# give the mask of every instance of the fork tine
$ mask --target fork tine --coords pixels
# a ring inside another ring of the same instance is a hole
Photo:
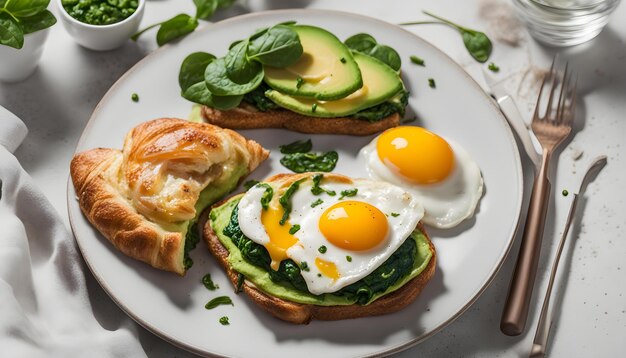
[[[551,67],[549,73],[546,75],[544,75],[541,85],[539,93],[537,98],[537,102],[535,106],[535,110],[533,116],[533,121],[542,119],[541,118],[539,114],[539,110],[542,96],[545,85],[548,78],[552,75],[554,69],[556,57],[556,55],[553,59]]]
[[[566,62],[565,68],[563,74],[561,82],[561,89],[559,94],[559,98],[557,103],[556,124],[559,125],[563,122],[563,118],[565,114],[567,98],[569,94],[569,90],[568,85],[569,87],[568,66],[568,62]]]
[[[552,104],[554,96],[554,95],[557,85],[558,74],[554,71],[554,61],[551,70],[550,75],[552,78],[552,82],[549,96],[545,114],[543,118],[542,119],[546,121],[549,117],[553,109]]]
[[[575,116],[575,112],[577,100],[577,88],[578,76],[576,76],[576,78],[574,82],[574,84],[570,91],[571,95],[570,103],[568,109],[568,114],[566,118],[565,119],[566,123],[564,124],[571,126],[574,120]]]

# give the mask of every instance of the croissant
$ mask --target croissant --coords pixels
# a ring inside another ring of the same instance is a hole
[[[233,131],[208,124],[191,122],[173,118],[163,118],[145,122],[132,129],[126,137],[123,150],[99,148],[76,154],[71,161],[70,173],[81,210],[91,223],[119,250],[129,256],[161,269],[184,275],[189,262],[185,248],[188,235],[202,210],[235,188],[241,180],[269,156],[269,152],[256,142],[247,139]]]

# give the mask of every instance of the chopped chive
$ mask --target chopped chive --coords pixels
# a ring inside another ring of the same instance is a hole
[[[229,296],[220,296],[211,300],[205,305],[205,309],[212,309],[220,305],[229,305],[227,304],[233,305],[233,303]]]
[[[488,69],[493,72],[499,72],[500,68],[495,63],[491,62],[488,66]]]
[[[321,254],[322,252],[322,254],[327,252],[327,247],[324,245],[323,245],[319,247],[318,250]]]
[[[224,316],[219,319],[219,323],[222,325],[227,325],[231,324],[229,322],[229,318],[226,316]]]
[[[301,227],[300,225],[296,224],[292,226],[289,231],[289,234],[292,235],[299,231]]]
[[[317,104],[315,102],[312,106],[311,110],[314,114],[315,113],[317,108]]]
[[[296,88],[299,89],[302,85],[304,82],[303,78],[298,76],[296,80]]]
[[[350,256],[346,256],[346,260],[349,262],[352,262],[352,257]]]
[[[436,88],[436,84],[434,79],[432,78],[430,78],[428,79],[429,87],[434,88]]]
[[[397,213],[391,213],[391,216],[393,217],[397,217],[401,214]]]
[[[131,98],[133,102],[138,102],[139,100],[139,95],[136,93],[132,93]]]
[[[341,200],[345,197],[352,197],[356,196],[357,192],[358,192],[358,188],[353,188],[355,189],[349,189],[341,191],[341,195],[339,198],[339,200]]]
[[[313,208],[323,203],[324,201],[322,199],[318,199],[312,203],[311,206]]]
[[[412,63],[420,66],[424,66],[425,68],[425,64],[424,60],[416,56],[410,56],[410,59]]]

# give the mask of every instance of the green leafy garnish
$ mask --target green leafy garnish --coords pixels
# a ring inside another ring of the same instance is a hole
[[[492,43],[485,33],[464,27],[438,16],[423,10],[423,13],[438,20],[439,21],[423,21],[402,23],[399,25],[440,24],[444,24],[452,27],[459,31],[462,37],[463,42],[470,55],[479,62],[483,63],[487,61],[492,51]]]
[[[238,293],[242,291],[242,288],[245,281],[245,277],[243,274],[239,273],[238,276],[236,288],[235,292]]]
[[[156,38],[158,46],[162,46],[167,43],[183,37],[194,31],[199,25],[198,19],[207,20],[214,14],[217,9],[225,8],[231,6],[235,0],[193,0],[196,7],[196,14],[193,16],[186,14],[179,14],[168,20],[148,26],[148,27],[134,34],[131,38],[134,42],[144,33],[152,28],[159,27]]]
[[[222,325],[230,325],[228,316],[223,316],[219,319],[219,323]]]
[[[131,98],[132,101],[134,102],[138,102],[139,100],[139,95],[136,93],[132,93]]]
[[[291,184],[289,188],[283,194],[279,199],[279,204],[284,208],[284,213],[279,223],[280,225],[284,225],[287,220],[288,220],[290,213],[292,209],[291,198],[297,190],[299,186],[306,178],[301,178]]]
[[[234,305],[230,297],[226,296],[220,296],[211,300],[205,305],[205,309],[212,309],[220,305]]]
[[[490,71],[495,72],[499,72],[500,68],[495,63],[491,62],[490,64],[489,62],[488,68]]]
[[[271,201],[273,197],[273,189],[269,184],[265,183],[259,183],[255,186],[261,187],[266,189],[265,190],[262,196],[260,201],[263,209],[267,210]]]
[[[219,286],[217,285],[212,281],[210,273],[207,273],[204,277],[203,275],[202,282],[203,284],[208,290],[213,291],[219,288]]]
[[[349,262],[352,262],[352,257],[350,256],[346,256],[346,260]]]
[[[190,251],[194,249],[197,245],[200,240],[200,236],[198,231],[197,220],[189,224],[186,235],[185,239],[184,248],[184,266],[185,270],[189,269],[193,264],[193,260],[189,256]]]
[[[408,104],[408,99],[409,93],[403,90],[387,101],[373,107],[367,108],[352,115],[353,118],[365,120],[371,123],[376,122],[387,117],[392,114],[397,113],[404,117],[406,107]]]
[[[358,192],[358,188],[352,188],[354,189],[349,189],[341,191],[340,195],[339,200],[341,200],[346,197],[352,197],[356,196]]]
[[[293,142],[289,144],[279,146],[280,151],[282,154],[305,153],[311,151],[312,147],[312,143],[310,139],[305,140],[300,140]]]
[[[310,271],[309,267],[307,263],[308,262],[302,261],[300,264],[300,268],[302,271],[306,271],[306,272]]]
[[[362,33],[354,35],[345,40],[345,45],[352,50],[368,55],[377,59],[386,64],[396,71],[399,71],[401,67],[401,59],[398,53],[393,48],[378,43],[375,38],[368,34]]]
[[[393,217],[397,217],[401,214],[393,212],[392,212],[391,215]]]
[[[299,89],[302,85],[304,82],[303,78],[299,76],[298,76],[296,80],[296,88]]]
[[[313,208],[323,203],[324,201],[321,199],[317,199],[317,200],[313,202],[310,206],[312,207],[310,208]]]
[[[49,0],[32,0],[28,1],[22,0],[0,0],[0,44],[17,49],[21,49],[24,44],[24,35],[35,32],[50,27],[56,23],[56,18],[47,8],[49,4]]]
[[[298,224],[294,224],[296,225],[292,225],[292,226],[289,230],[289,234],[293,235],[294,234],[300,230],[301,226]]]
[[[434,88],[436,88],[436,84],[434,79],[433,78],[429,78],[428,81],[429,87]]]
[[[312,178],[312,183],[311,193],[315,195],[320,195],[321,193],[325,193],[331,196],[335,196],[336,192],[334,191],[325,189],[320,186],[321,181],[323,178],[323,174],[319,173],[315,174]]]
[[[298,61],[302,54],[303,50],[298,34],[291,28],[296,22],[286,22],[274,26],[251,36],[248,54],[249,60],[254,60],[266,65],[270,65],[274,67],[286,67]]]
[[[312,105],[311,112],[315,113],[317,108],[317,104],[315,103]]]
[[[319,247],[318,250],[319,252],[323,254],[327,252],[327,247],[324,245],[323,245]]]
[[[568,196],[569,193],[568,190],[564,189],[562,192],[563,197],[564,196]]]
[[[412,63],[421,66],[425,66],[425,64],[424,60],[419,57],[413,55],[409,57]]]
[[[285,167],[296,173],[311,172],[319,171],[320,172],[329,172],[334,169],[338,160],[338,153],[334,151],[323,153],[317,153],[313,152],[305,153],[295,153],[287,155],[280,160],[280,163]]]

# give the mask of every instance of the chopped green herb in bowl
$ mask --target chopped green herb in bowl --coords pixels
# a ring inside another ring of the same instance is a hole
[[[108,25],[120,22],[129,17],[137,10],[138,6],[139,0],[61,0],[63,7],[68,14],[75,19],[88,24],[95,25]]]

